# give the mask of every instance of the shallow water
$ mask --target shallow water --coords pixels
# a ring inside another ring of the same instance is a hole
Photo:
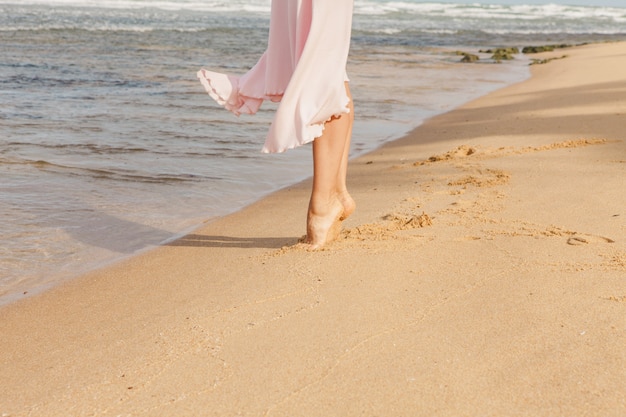
[[[97,1],[24,1],[17,4],[0,0],[0,303],[19,298],[24,291],[32,293],[107,262],[159,244],[206,221],[241,208],[267,194],[311,175],[309,146],[278,155],[263,155],[260,151],[275,105],[266,104],[257,116],[237,118],[215,105],[194,77],[200,66],[239,74],[248,70],[264,50],[270,2],[237,0],[225,2],[113,0]],[[527,57],[519,56],[513,62],[463,65],[452,52],[459,48],[473,53],[484,47],[623,39],[626,9],[543,6],[487,6],[357,0],[349,70],[357,115],[352,154],[359,155],[405,133],[430,116],[444,112],[482,94],[528,77]]]

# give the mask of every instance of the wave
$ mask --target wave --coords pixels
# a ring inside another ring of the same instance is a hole
[[[155,183],[162,184],[188,182],[200,182],[208,180],[220,180],[224,178],[191,174],[163,173],[150,174],[120,169],[92,168],[66,165],[44,160],[33,160],[13,157],[9,158],[0,157],[0,166],[5,165],[16,165],[29,166],[50,173],[54,173],[69,176],[75,176],[88,177],[99,180],[108,180],[139,183]]]
[[[166,0],[159,1],[143,0],[20,0],[0,0],[0,32],[55,31],[79,30],[93,32],[125,32],[146,33],[160,31],[187,33],[196,33],[208,30],[224,30],[255,27],[265,27],[270,7],[270,0]],[[549,4],[531,5],[527,4],[499,5],[474,3],[468,4],[434,2],[422,3],[415,0],[394,1],[390,0],[357,0],[355,4],[355,31],[394,35],[417,29],[436,31],[482,30],[486,33],[508,33],[515,34],[538,33],[592,33],[614,35],[626,33],[626,8],[615,7],[579,6]]]
[[[503,18],[534,19],[544,17],[553,17],[578,19],[586,17],[612,19],[618,22],[626,22],[626,7],[606,6],[586,6],[564,5],[551,3],[545,4],[523,4],[511,5],[483,4],[479,2],[468,4],[459,3],[421,2],[414,0],[397,1],[389,0],[356,0],[355,5],[355,14],[372,15],[382,15],[400,13],[454,17],[485,18],[494,17]],[[85,8],[138,9],[151,8],[172,11],[176,10],[203,11],[219,13],[224,12],[236,12],[269,13],[271,0],[165,0],[159,1],[145,0],[0,0],[0,5],[26,6],[33,5],[74,7]]]
[[[409,1],[402,2],[392,1],[378,1],[371,0],[357,3],[355,14],[377,15],[401,14],[451,18],[486,19],[495,18],[500,19],[533,20],[545,18],[572,19],[590,18],[611,20],[615,22],[626,22],[626,8],[597,6],[578,6],[551,4],[533,5],[528,4],[510,5],[499,5],[474,3],[470,4],[448,3],[420,3]]]
[[[23,6],[34,5],[91,8],[132,9],[153,8],[165,10],[180,10],[201,11],[224,12],[262,12],[269,13],[270,9],[270,0],[209,0],[203,1],[185,0],[163,1],[141,0],[28,0],[0,0],[0,5],[16,5]]]

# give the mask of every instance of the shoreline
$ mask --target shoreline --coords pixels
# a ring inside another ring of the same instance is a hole
[[[339,241],[314,254],[291,247],[302,234],[310,179],[286,188],[179,239],[62,284],[41,294],[0,307],[2,337],[0,413],[11,415],[164,414],[255,415],[356,415],[366,411],[386,414],[455,415],[462,413],[502,415],[507,412],[621,415],[626,409],[624,371],[626,264],[623,181],[626,137],[623,131],[625,76],[610,68],[623,68],[626,42],[572,47],[568,58],[533,67],[531,78],[491,93],[427,121],[406,136],[350,161],[349,184],[358,205]],[[541,57],[563,55],[558,50]]]
[[[46,291],[62,283],[137,255],[192,232],[206,224],[238,211],[267,196],[310,178],[310,149],[302,148],[290,151],[288,166],[276,155],[258,159],[259,152],[247,160],[249,166],[265,166],[265,183],[258,183],[261,192],[249,196],[250,191],[258,192],[255,183],[250,183],[239,193],[221,194],[220,190],[207,193],[190,206],[203,208],[195,211],[185,206],[185,214],[179,218],[171,214],[167,207],[161,209],[162,222],[145,222],[132,216],[123,216],[113,211],[92,211],[92,217],[58,225],[66,237],[51,249],[45,246],[47,234],[41,238],[44,243],[35,253],[53,253],[49,257],[31,258],[27,252],[16,266],[7,269],[0,293],[0,307]],[[439,91],[434,87],[446,78],[434,78],[424,66],[405,70],[398,77],[410,77],[412,72],[424,70],[424,78],[433,80],[432,90],[435,94],[426,101],[422,98],[431,95],[413,93],[401,99],[402,104],[394,102],[382,111],[394,120],[359,120],[355,127],[351,159],[367,154],[394,140],[400,139],[428,119],[452,110],[476,98],[529,77],[528,56],[521,55],[502,65],[486,63],[468,65],[457,62],[448,62],[442,71],[458,80]],[[375,67],[368,66],[357,72],[353,67],[353,88],[364,94],[371,77],[384,76]],[[141,207],[141,212],[148,216],[155,216],[156,205],[138,203],[127,210],[132,214],[134,207]],[[240,185],[247,183],[250,172],[239,170]],[[358,112],[368,109],[365,98],[356,103]],[[431,58],[417,54],[410,60],[414,64]],[[450,50],[443,48],[435,53],[439,57],[453,54]],[[246,120],[234,122],[233,128],[236,133]],[[114,198],[104,204],[118,204],[124,202]],[[210,100],[202,90],[198,95],[205,100]],[[351,66],[365,65],[359,58]],[[213,201],[218,201],[225,206],[216,208]],[[40,226],[56,228],[54,222]],[[55,251],[64,254],[64,258],[54,256]],[[20,242],[18,238],[8,240],[13,244]],[[217,113],[228,113],[218,106]],[[212,183],[204,183],[204,187],[212,188]],[[268,188],[265,184],[278,181]],[[378,96],[370,92],[369,98]],[[264,121],[255,118],[254,123]],[[481,79],[491,79],[487,83]]]

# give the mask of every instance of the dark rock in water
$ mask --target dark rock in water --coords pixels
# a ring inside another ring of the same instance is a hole
[[[520,53],[519,48],[515,47],[510,47],[508,48],[500,48],[492,49],[480,50],[478,51],[482,53],[501,54],[507,54],[512,55]]]
[[[545,45],[541,46],[528,46],[523,48],[522,51],[524,54],[528,54],[544,52],[553,51],[554,47],[550,45]]]
[[[503,60],[513,60],[514,58],[510,53],[502,52],[503,51],[498,51],[493,54],[491,58],[492,59],[499,62]]]
[[[512,60],[514,59],[513,55],[519,53],[519,49],[515,47],[510,47],[512,48],[498,48],[492,51],[493,54],[491,58],[492,59],[498,62],[502,61],[503,60]]]
[[[477,55],[468,53],[462,53],[463,57],[461,60],[461,62],[469,63],[471,62],[475,62],[479,60],[479,58]]]
[[[453,53],[459,56],[463,56],[463,57],[460,62],[474,62],[479,60],[479,58],[477,55],[462,51],[458,50]]]
[[[553,45],[530,46],[527,46],[522,49],[522,53],[527,54],[546,52],[549,52],[559,48],[566,48],[574,46],[575,45],[565,44],[555,44]],[[582,44],[578,44],[580,45],[584,45],[584,43]]]
[[[513,55],[520,53],[519,48],[515,47],[510,47],[506,48],[499,48],[491,49],[479,50],[480,53],[488,53],[492,54],[491,59],[496,60],[494,61],[500,62],[503,60],[512,60],[514,59]]]
[[[534,65],[545,64],[551,61],[559,59],[563,59],[567,57],[567,55],[562,55],[564,56],[544,59],[534,59],[534,57],[529,65]]]

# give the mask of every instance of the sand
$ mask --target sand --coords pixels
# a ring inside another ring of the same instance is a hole
[[[567,58],[532,67],[532,79],[498,91],[430,120],[404,138],[351,162],[348,184],[359,206],[338,241],[321,251],[308,252],[294,245],[304,232],[309,182],[287,188],[239,212],[209,224],[186,237],[0,309],[0,416],[603,416],[626,416],[626,71],[626,43],[608,43],[543,54],[542,58],[567,54]]]

